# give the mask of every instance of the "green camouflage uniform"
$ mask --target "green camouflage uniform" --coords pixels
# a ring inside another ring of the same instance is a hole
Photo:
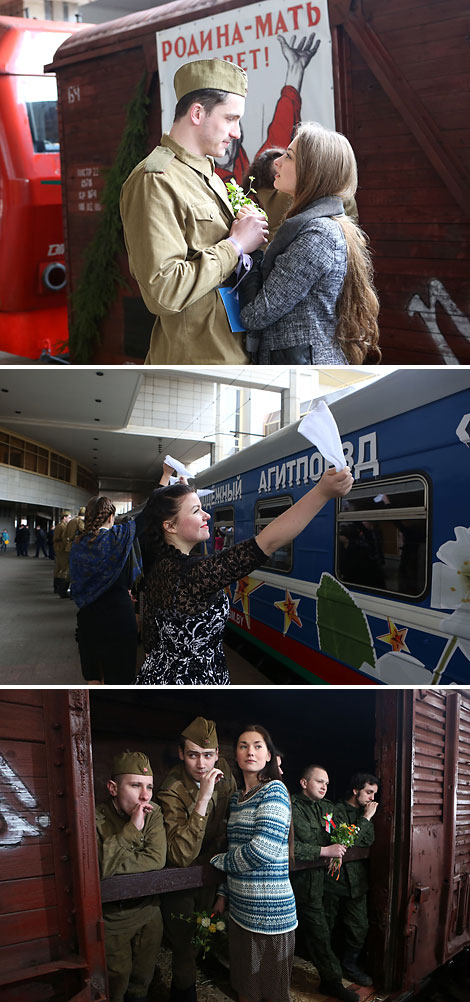
[[[339,961],[332,949],[330,939],[330,931],[323,905],[324,882],[331,879],[323,867],[300,870],[291,874],[291,882],[294,890],[300,929],[303,934],[310,958],[317,969],[321,980],[325,982],[341,980],[342,972]],[[296,862],[319,860],[321,847],[329,845],[330,839],[326,830],[324,816],[333,813],[333,804],[326,800],[314,801],[302,793],[292,795],[292,812],[294,831],[294,851]]]
[[[162,936],[162,918],[157,894],[141,898],[103,903],[103,914],[105,929],[105,943],[110,995],[110,1002],[122,1002],[126,994],[128,999],[145,997],[154,972],[156,959]],[[96,814],[97,842],[101,879],[118,874],[136,874],[160,869],[165,865],[166,853],[166,841],[162,815],[159,806],[152,803],[153,811],[146,815],[143,830],[139,831],[127,815],[115,808],[112,801],[97,807]]]
[[[169,772],[156,795],[162,809],[167,836],[169,866],[185,867],[195,864],[209,863],[210,858],[225,848],[226,818],[231,797],[236,789],[236,784],[226,760],[220,758],[215,767],[222,770],[225,778],[220,780],[215,787],[204,818],[193,810],[199,794],[199,786],[187,773],[182,760]],[[216,895],[216,884],[203,888],[167,893],[163,896],[161,904],[165,927],[165,933],[171,944],[173,957],[173,982],[177,989],[185,990],[195,983],[196,967],[194,950],[191,944],[192,931],[190,924],[172,916],[181,914],[189,918],[195,911],[206,910],[210,912]]]
[[[368,931],[367,898],[369,861],[365,859],[342,863],[339,879],[328,881],[325,890],[324,907],[331,932],[338,917],[342,922],[344,937],[344,945],[351,948],[355,953],[359,953],[364,945]],[[368,847],[373,844],[375,836],[373,822],[363,817],[363,808],[358,808],[342,800],[337,803],[333,810],[335,824],[345,823],[358,826],[361,832],[353,845],[357,847]]]

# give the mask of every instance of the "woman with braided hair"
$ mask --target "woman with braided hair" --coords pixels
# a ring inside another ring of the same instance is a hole
[[[138,636],[134,604],[129,591],[142,573],[142,563],[138,541],[143,531],[144,519],[143,513],[118,525],[115,524],[115,506],[108,497],[93,497],[86,506],[84,531],[74,540],[70,554],[70,571],[72,596],[79,608],[77,616],[77,635],[83,676],[89,684],[133,684],[135,680]],[[160,486],[167,486],[172,469],[165,464]]]
[[[146,552],[145,601],[155,627],[155,641],[139,672],[136,685],[226,685],[230,682],[222,644],[223,633],[229,610],[229,601],[225,588],[234,581],[244,577],[266,562],[267,557],[298,535],[330,498],[342,496],[350,490],[353,482],[349,469],[338,472],[328,470],[315,487],[290,508],[261,530],[257,537],[241,541],[209,556],[192,555],[191,551],[198,544],[208,540],[210,515],[203,510],[199,497],[189,485],[179,484],[154,492],[144,511],[144,531],[142,537]]]

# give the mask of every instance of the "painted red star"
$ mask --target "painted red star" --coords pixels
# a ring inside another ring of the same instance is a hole
[[[241,602],[248,630],[250,627],[250,594],[265,583],[250,577],[244,577],[238,581],[236,587],[233,599],[233,604]]]
[[[297,626],[302,627],[302,623],[298,614],[297,609],[300,599],[293,599],[288,590],[286,588],[285,593],[285,599],[274,603],[274,606],[284,613],[284,624],[283,633],[285,636],[292,622],[294,622]]]
[[[391,646],[393,651],[396,652],[404,651],[409,652],[409,649],[404,641],[408,631],[408,628],[398,628],[393,622],[390,617],[387,617],[389,633],[385,635],[378,636],[377,639],[382,640]]]

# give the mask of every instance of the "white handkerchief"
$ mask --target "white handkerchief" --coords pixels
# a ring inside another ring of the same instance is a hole
[[[344,469],[346,463],[339,433],[336,423],[326,403],[321,399],[303,419],[298,426],[298,431],[315,446],[326,460],[335,466],[337,471]]]
[[[214,493],[212,489],[199,489],[198,488],[197,493],[200,498],[203,498]]]
[[[192,477],[193,475],[190,471],[185,468],[183,464],[171,457],[172,456],[167,455],[164,460],[165,464],[172,467],[178,474],[187,477]]]

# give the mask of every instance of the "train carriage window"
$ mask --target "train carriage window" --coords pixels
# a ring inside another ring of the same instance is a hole
[[[358,484],[353,487],[349,495],[337,502],[335,568],[338,579],[348,586],[355,586],[416,599],[422,597],[428,587],[428,539],[429,493],[427,480],[420,475]]]
[[[291,507],[293,503],[292,498],[287,496],[274,499],[261,500],[256,503],[255,508],[255,533],[256,535],[275,518]],[[291,541],[273,553],[261,566],[277,572],[288,573],[292,570],[293,562],[293,545]]]
[[[214,538],[214,551],[229,549],[233,545],[235,532],[235,518],[233,506],[225,506],[214,510],[213,518]]]
[[[32,77],[19,77],[18,86],[19,99],[24,103],[27,112],[33,145],[35,153],[59,152],[58,118],[57,111],[57,87],[55,77],[42,76]]]

